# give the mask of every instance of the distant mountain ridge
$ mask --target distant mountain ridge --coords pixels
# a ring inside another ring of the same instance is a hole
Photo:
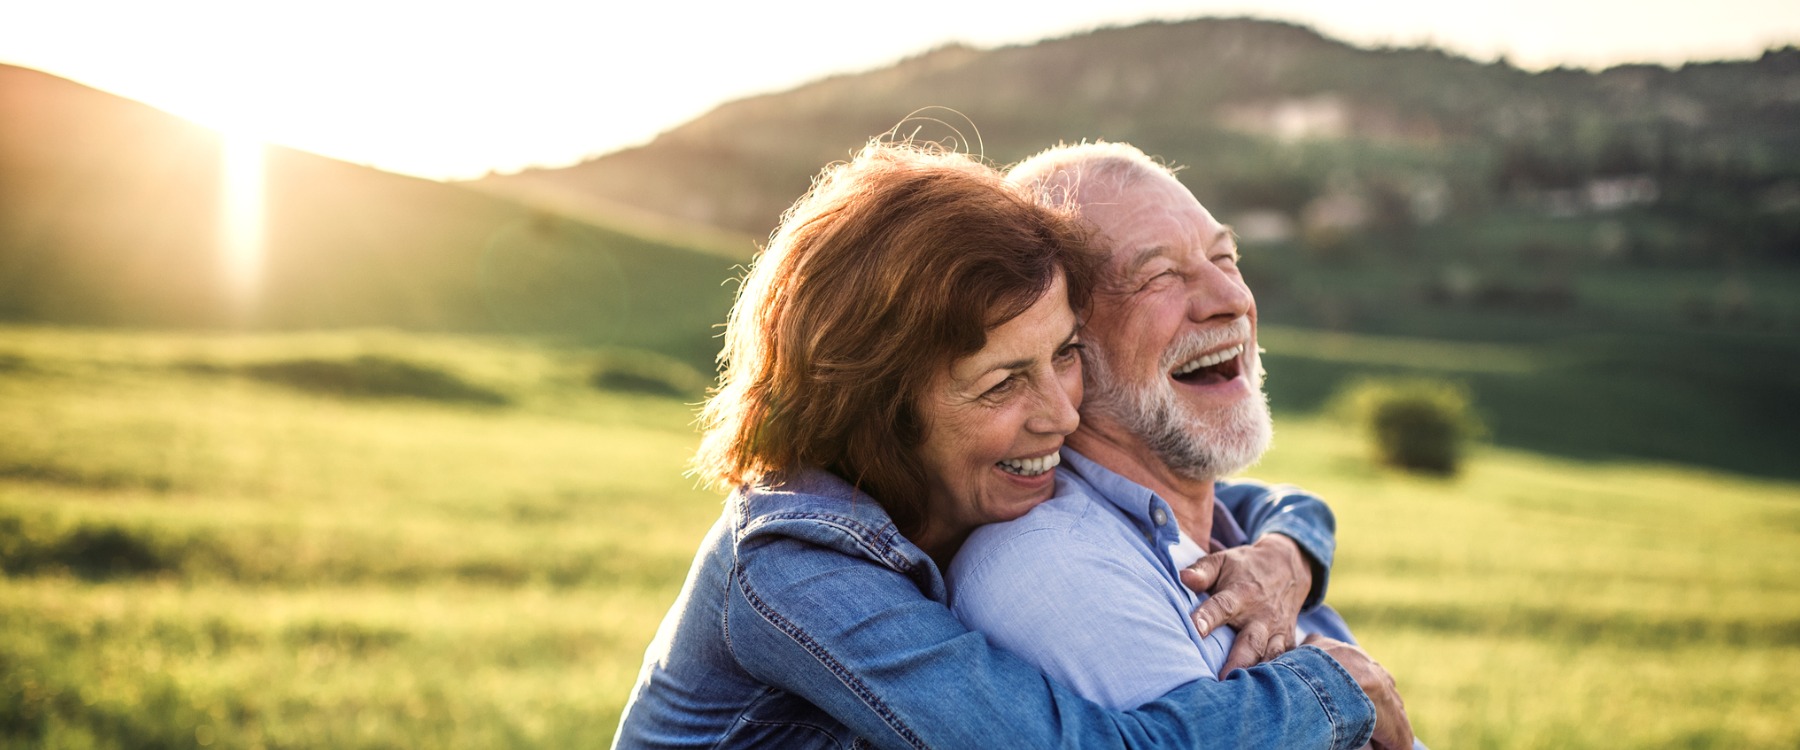
[[[1281,22],[1233,18],[1149,23],[1000,49],[940,48],[883,69],[828,78],[793,90],[730,102],[645,144],[569,167],[489,177],[474,183],[484,190],[627,205],[662,216],[764,237],[822,164],[845,156],[919,107],[946,107],[967,116],[981,134],[987,158],[1007,163],[1056,142],[1099,138],[1128,141],[1187,169],[1182,178],[1211,206],[1228,212],[1269,207],[1296,215],[1348,175],[1407,200],[1421,183],[1441,184],[1445,212],[1475,214],[1558,190],[1583,191],[1593,180],[1632,175],[1729,176],[1756,202],[1800,182],[1800,49],[1771,50],[1759,60],[1692,64],[1676,70],[1633,64],[1600,72],[1560,69],[1530,73],[1499,63],[1481,63],[1433,49],[1363,49],[1328,38],[1308,28]],[[926,123],[921,135],[940,139],[951,131]],[[1744,218],[1734,215],[1712,221],[1725,226]],[[931,113],[962,127],[953,113]]]

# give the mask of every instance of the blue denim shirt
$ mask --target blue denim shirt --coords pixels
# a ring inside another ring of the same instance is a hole
[[[1188,615],[1205,597],[1186,588],[1177,575],[1184,563],[1171,557],[1178,544],[1194,557],[1202,551],[1180,531],[1172,508],[1155,493],[1065,447],[1055,495],[1021,518],[976,529],[950,566],[953,613],[1002,647],[1019,655],[1085,696],[1110,706],[1133,706],[1191,680],[1217,680],[1236,635],[1230,627],[1217,627],[1203,638]],[[1241,546],[1253,540],[1243,527],[1307,536],[1307,527],[1334,528],[1328,508],[1296,488],[1248,482],[1216,483],[1211,539],[1221,547]],[[1341,619],[1327,606],[1309,606],[1300,618],[1299,629],[1353,642]],[[1308,513],[1324,516],[1302,525],[1288,521]]]
[[[1307,646],[1221,681],[1194,681],[1130,711],[1109,710],[1080,697],[964,626],[949,612],[943,578],[927,555],[901,535],[878,503],[827,472],[808,471],[777,488],[739,490],[703,542],[686,582],[650,647],[614,742],[617,748],[706,747],[835,747],[932,748],[1042,747],[1123,748],[1226,746],[1353,748],[1368,740],[1375,713],[1350,676],[1323,652]]]

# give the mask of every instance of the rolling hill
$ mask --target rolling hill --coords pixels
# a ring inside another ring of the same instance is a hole
[[[967,147],[1005,164],[1055,142],[1099,138],[1127,141],[1188,168],[1182,177],[1210,207],[1231,215],[1274,210],[1301,224],[1337,199],[1365,217],[1351,229],[1377,230],[1474,218],[1515,206],[1543,213],[1593,213],[1652,204],[1699,236],[1670,239],[1645,235],[1625,249],[1649,260],[1662,253],[1716,263],[1722,255],[1800,260],[1800,108],[1800,49],[1771,50],[1759,60],[1694,64],[1674,70],[1639,64],[1597,72],[1567,69],[1528,73],[1503,62],[1481,63],[1433,49],[1360,49],[1293,24],[1247,19],[1201,19],[1176,23],[1156,22],[994,50],[949,45],[879,70],[824,79],[792,90],[730,102],[645,144],[565,168],[528,170],[478,181],[483,189],[628,205],[654,214],[762,236],[817,170],[924,107],[937,107],[900,128],[935,140],[960,132]],[[1703,239],[1730,240],[1734,249],[1708,248]],[[1724,195],[1740,195],[1735,210]]]
[[[456,186],[395,175],[282,147],[266,148],[266,219],[262,293],[250,310],[237,311],[226,289],[221,235],[222,136],[155,109],[37,71],[0,65],[0,318],[14,321],[106,326],[283,329],[379,326],[413,330],[550,335],[586,343],[651,348],[703,366],[713,354],[710,326],[724,318],[731,261]]]
[[[1469,384],[1497,443],[1573,457],[1669,460],[1779,476],[1800,476],[1789,447],[1800,442],[1800,393],[1789,374],[1800,353],[1800,116],[1800,49],[1778,48],[1752,61],[1530,72],[1424,49],[1358,49],[1294,25],[1232,18],[1120,27],[1031,45],[988,50],[950,45],[884,68],[729,103],[646,144],[561,170],[535,170],[455,185],[405,178],[286,149],[268,148],[268,222],[263,297],[249,314],[236,314],[223,290],[218,238],[220,137],[155,110],[33,71],[0,67],[0,320],[104,326],[293,329],[383,326],[425,331],[519,334],[660,351],[706,371],[731,290],[722,283],[820,167],[928,105],[899,131],[925,138],[957,137],[1000,164],[1059,140],[1127,139],[1182,166],[1181,179],[1239,232],[1270,344],[1272,403],[1283,413],[1319,412],[1346,383],[1362,376],[1430,376]],[[1465,344],[1525,364],[1496,370],[1458,354]]]
[[[1427,49],[1360,49],[1292,24],[1246,19],[1201,19],[1109,29],[1028,45],[989,49],[949,45],[877,70],[828,78],[792,90],[730,102],[645,144],[562,169],[528,170],[469,183],[483,191],[600,210],[621,205],[664,218],[762,237],[820,167],[885,131],[956,143],[1003,165],[1060,140],[1122,139],[1181,166],[1180,179],[1241,235],[1244,268],[1270,330],[1271,400],[1283,413],[1317,412],[1356,377],[1426,376],[1469,384],[1497,442],[1567,456],[1672,460],[1789,477],[1800,475],[1786,448],[1800,442],[1800,393],[1789,374],[1800,353],[1800,131],[1800,50],[1788,46],[1745,61],[1531,72]],[[1412,355],[1497,346],[1528,365],[1497,371],[1461,354]],[[1317,359],[1319,346],[1356,353],[1349,361]]]

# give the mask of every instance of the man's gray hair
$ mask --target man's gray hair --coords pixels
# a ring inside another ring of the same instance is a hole
[[[1019,162],[1007,171],[1007,182],[1026,189],[1040,204],[1055,207],[1076,206],[1100,196],[1116,195],[1125,188],[1151,177],[1175,178],[1174,170],[1129,144],[1100,141],[1095,143],[1059,144]]]

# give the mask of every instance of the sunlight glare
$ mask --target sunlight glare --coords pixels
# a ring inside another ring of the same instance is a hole
[[[249,316],[260,291],[264,246],[265,180],[264,158],[266,145],[254,137],[226,132],[222,137],[221,249],[227,296],[234,313],[241,321]]]

